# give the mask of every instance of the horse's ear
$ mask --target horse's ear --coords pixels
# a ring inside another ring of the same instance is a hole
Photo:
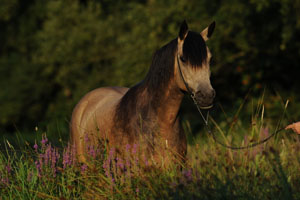
[[[187,35],[188,31],[188,26],[186,22],[186,20],[184,20],[181,25],[179,33],[179,36],[180,40],[184,40]]]
[[[204,40],[207,41],[211,36],[212,35],[215,28],[215,24],[216,24],[214,20],[210,25],[201,32],[201,34]]]

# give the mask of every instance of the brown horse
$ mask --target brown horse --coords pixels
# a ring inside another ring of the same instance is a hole
[[[126,145],[138,144],[140,148],[148,158],[156,161],[160,158],[167,158],[167,152],[172,152],[176,157],[185,158],[187,149],[187,141],[179,120],[178,112],[185,92],[190,91],[193,93],[198,103],[203,109],[211,107],[215,96],[215,92],[210,83],[210,62],[211,54],[205,42],[209,39],[213,32],[215,25],[215,21],[200,33],[189,31],[185,20],[180,27],[179,36],[155,52],[150,69],[144,80],[131,88],[119,87],[104,87],[93,90],[84,96],[76,106],[73,112],[71,122],[71,140],[76,149],[80,161],[85,162],[87,157],[86,150],[87,142],[86,137],[95,145],[99,144],[99,141],[106,141],[109,147],[114,147],[120,155],[124,151]]]

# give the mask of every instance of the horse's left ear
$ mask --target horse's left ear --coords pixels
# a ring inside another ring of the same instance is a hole
[[[188,31],[188,26],[186,22],[186,20],[184,20],[181,25],[179,33],[179,38],[180,40],[184,40],[186,38]]]
[[[216,24],[214,20],[210,25],[201,32],[201,34],[204,40],[207,41],[211,36],[215,28],[215,24]]]

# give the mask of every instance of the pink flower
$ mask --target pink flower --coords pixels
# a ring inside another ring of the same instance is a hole
[[[81,172],[84,173],[87,169],[87,165],[85,164],[84,163],[81,167]]]
[[[137,150],[137,145],[135,143],[133,146],[132,153],[135,154],[136,154]]]
[[[9,175],[11,171],[11,167],[9,163],[6,167],[7,172]]]
[[[33,146],[36,152],[38,149],[38,144],[37,146],[36,141],[34,145],[35,146]]]
[[[44,146],[48,141],[47,137],[43,135],[42,138],[41,142]]]
[[[126,152],[129,152],[131,146],[129,145],[131,144],[127,144],[126,147]]]

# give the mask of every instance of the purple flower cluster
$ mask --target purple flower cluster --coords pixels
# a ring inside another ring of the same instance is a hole
[[[68,144],[67,148],[64,149],[63,156],[63,169],[67,169],[65,168],[72,166],[76,163],[76,154],[75,150],[76,151],[75,147],[69,144]]]
[[[87,165],[85,164],[84,163],[81,167],[81,173],[85,173],[85,172],[87,169]]]
[[[115,149],[113,148],[111,148],[109,152],[109,154],[106,160],[104,161],[102,166],[104,170],[106,176],[112,180],[113,180],[112,174],[111,171],[111,165],[113,164],[112,162],[114,159],[114,155]]]
[[[88,157],[90,160],[94,160],[99,156],[101,151],[100,152],[100,148],[96,145],[94,145],[91,139],[90,139],[88,134],[86,133],[85,132],[84,139],[86,145],[85,146],[85,152],[87,153]]]
[[[9,183],[9,178],[7,177],[2,177],[0,180],[0,185],[3,184],[4,185],[8,185]]]
[[[37,152],[38,148],[38,144],[37,146],[36,141],[34,145],[35,146],[33,146],[36,152]]]
[[[7,173],[10,174],[11,172],[11,167],[9,163],[8,163],[5,168],[6,168]]]
[[[42,135],[41,145],[42,144],[44,146],[47,144],[48,140],[49,139],[45,136],[47,135]]]
[[[48,140],[45,134],[44,136],[43,134],[41,142],[42,146],[41,152],[42,153],[38,154],[38,160],[35,161],[35,165],[38,172],[38,176],[41,177],[43,172],[43,167],[50,167],[50,168],[52,171],[53,177],[55,177],[57,172],[57,166],[60,156],[58,149],[55,148],[51,146],[51,143],[48,143]],[[35,142],[34,148],[36,152],[38,150],[38,146]]]
[[[3,170],[0,170],[0,186],[3,185],[8,185],[9,183],[9,178],[11,175],[12,171],[11,164],[9,163],[6,165],[5,165]]]
[[[148,160],[145,155],[140,153],[139,151],[139,147],[136,143],[132,145],[128,144],[125,147],[125,152],[123,155],[119,155],[116,151],[116,149],[114,148],[109,149],[108,154],[106,159],[104,159],[102,167],[105,173],[105,176],[110,180],[111,180],[112,185],[114,185],[116,180],[120,180],[120,184],[124,184],[126,180],[126,182],[130,182],[131,178],[141,172],[142,166],[147,166],[149,165]],[[137,187],[137,192],[138,194],[139,190]]]
[[[192,180],[193,178],[192,173],[192,169],[185,169],[187,170],[183,170],[182,173],[183,176],[187,182],[193,181]]]

